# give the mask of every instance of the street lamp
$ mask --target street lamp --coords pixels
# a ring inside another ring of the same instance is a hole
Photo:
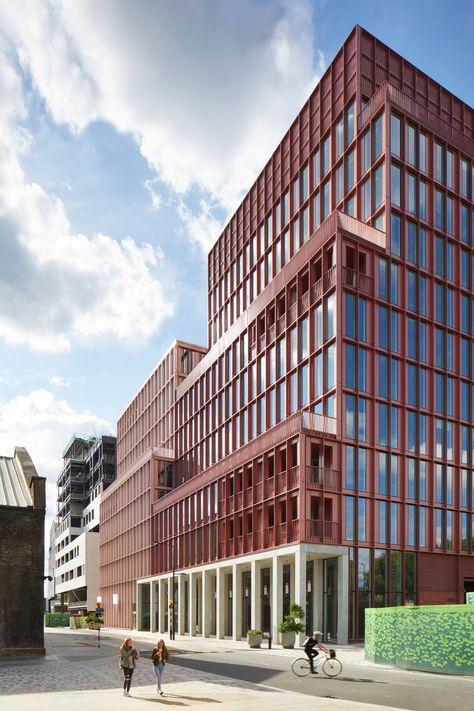
[[[172,552],[172,595],[171,599],[169,603],[169,609],[171,609],[171,620],[170,639],[175,641],[175,580],[176,558],[175,560],[176,552],[176,548],[175,541],[172,539],[168,540],[155,540],[153,544],[166,545],[170,545]]]

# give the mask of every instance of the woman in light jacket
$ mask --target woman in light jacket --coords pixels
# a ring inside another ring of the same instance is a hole
[[[124,696],[131,696],[130,691],[131,683],[134,670],[136,666],[136,659],[138,659],[140,655],[134,646],[131,638],[127,638],[123,642],[120,648],[120,658],[119,665],[122,670],[124,675],[123,692]]]
[[[165,665],[169,658],[169,654],[163,639],[160,639],[157,644],[157,645],[152,651],[151,657],[157,681],[157,691],[160,695],[164,695],[161,687],[162,675]]]

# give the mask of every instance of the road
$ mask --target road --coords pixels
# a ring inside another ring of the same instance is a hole
[[[224,653],[217,658],[212,654],[176,655],[173,659],[173,663],[184,668],[190,668],[252,682],[321,697],[331,697],[353,701],[360,701],[418,711],[474,711],[474,678],[464,678],[385,669],[363,666],[345,665],[341,676],[334,679],[330,679],[321,674],[302,678],[296,678],[289,668],[289,659],[267,654],[261,649],[257,658],[254,653],[235,651]]]
[[[291,658],[264,650],[232,650],[215,653],[179,651],[179,642],[175,642],[176,651],[172,655],[168,674],[178,680],[186,680],[186,670],[218,675],[240,681],[261,684],[306,694],[315,697],[331,697],[349,701],[359,701],[417,711],[474,711],[474,678],[411,672],[364,665],[345,664],[341,676],[334,679],[327,678],[322,674],[297,679],[290,669]],[[23,691],[27,692],[29,682],[38,675],[38,683],[45,678],[48,691],[69,689],[112,688],[118,686],[117,653],[120,640],[103,633],[100,650],[96,644],[96,639],[89,634],[78,633],[68,635],[50,632],[46,635],[48,658],[42,662],[38,660],[3,660],[0,677],[2,694],[18,693],[20,683]],[[140,663],[136,683],[153,683],[153,674],[150,665]],[[144,657],[148,656],[153,644],[144,641],[136,643]],[[66,665],[78,671],[67,675],[67,687],[64,673],[60,675],[54,671],[56,667],[64,672]],[[21,670],[21,676],[13,683],[15,669]],[[8,679],[14,687],[9,690]],[[295,656],[300,656],[301,652],[295,651]]]

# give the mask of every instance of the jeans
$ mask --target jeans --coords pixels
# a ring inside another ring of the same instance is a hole
[[[305,648],[305,653],[308,657],[310,662],[311,669],[313,672],[314,666],[314,658],[318,655],[318,651],[317,651],[312,648],[307,648],[306,650]]]
[[[130,691],[131,683],[134,670],[134,668],[132,668],[122,667],[122,668],[124,675],[124,680],[123,687],[125,691]]]
[[[154,669],[156,677],[157,683],[157,690],[161,692],[161,684],[162,674],[165,666],[163,662],[159,662],[158,664],[154,665]]]

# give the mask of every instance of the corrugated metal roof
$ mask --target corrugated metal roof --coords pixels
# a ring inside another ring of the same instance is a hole
[[[24,475],[18,463],[14,458],[0,457],[0,505],[4,505],[16,507],[21,507],[32,506],[33,504]]]

